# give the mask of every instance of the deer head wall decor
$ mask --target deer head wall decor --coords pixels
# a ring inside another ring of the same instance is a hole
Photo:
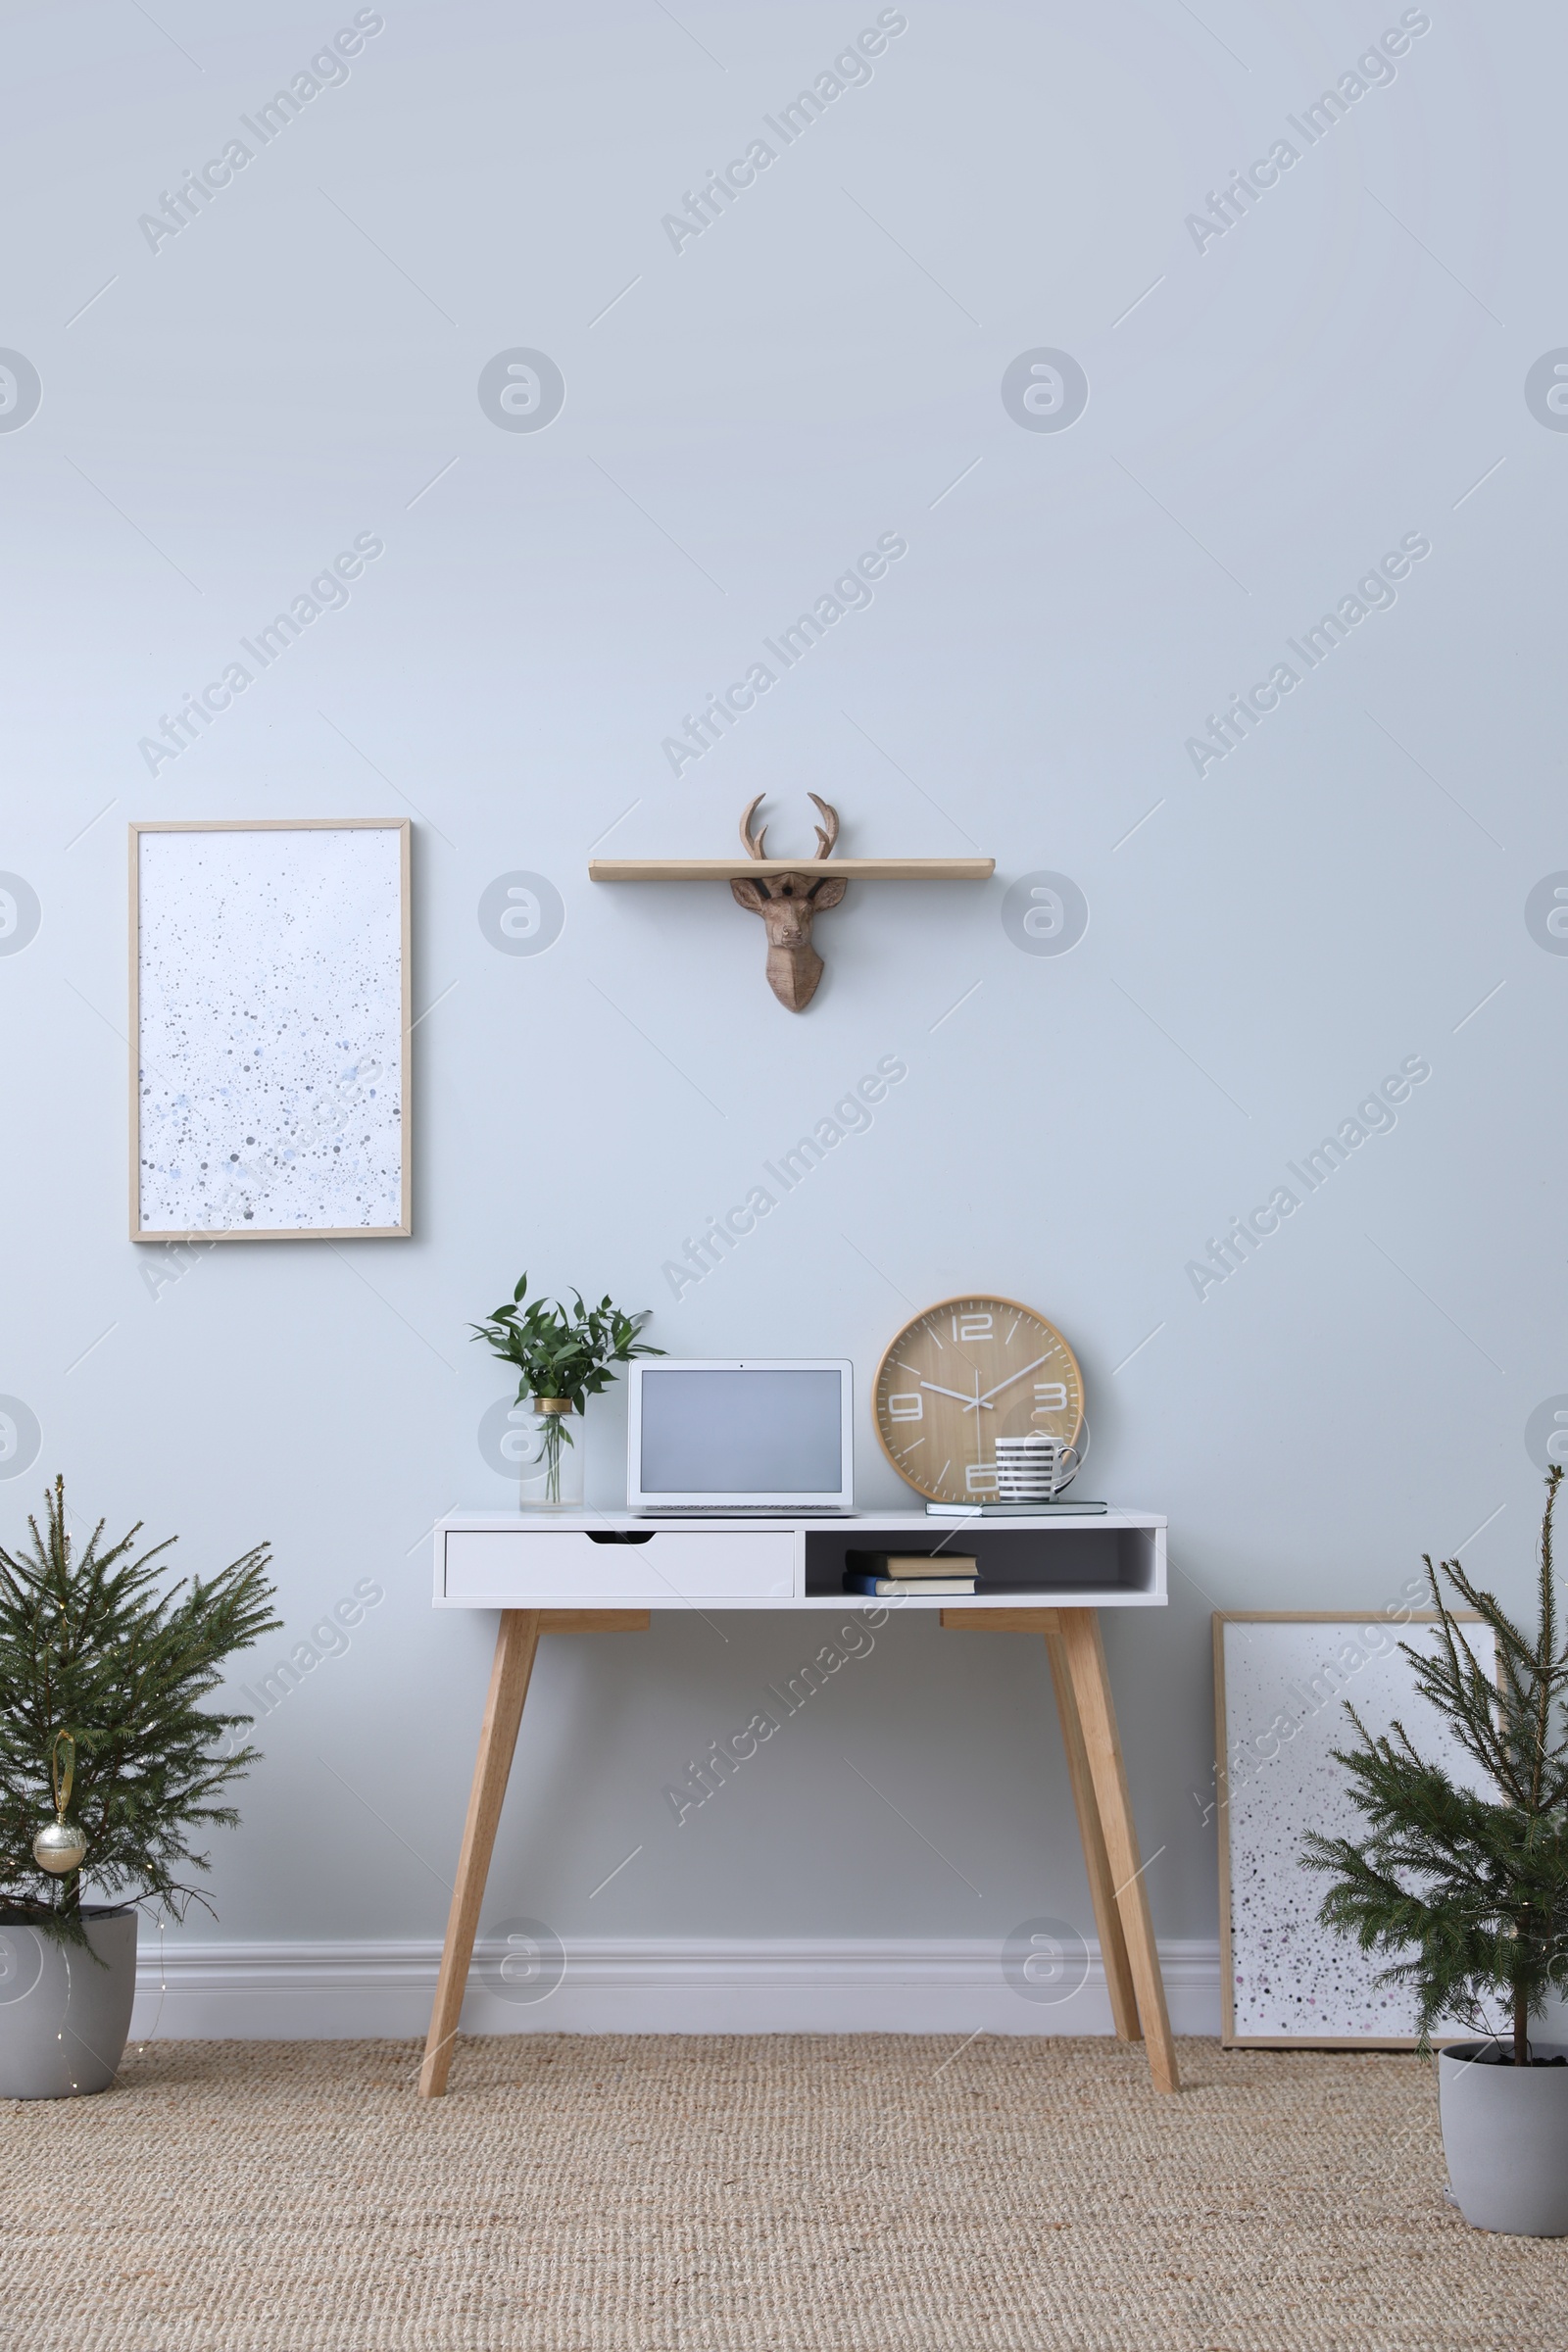
[[[808,868],[759,878],[732,878],[730,886],[737,904],[762,916],[767,938],[766,976],[774,995],[790,1011],[804,1011],[816,991],[824,966],[811,942],[813,913],[840,904],[848,884],[841,878],[819,874],[813,881]],[[808,796],[825,821],[816,827],[818,860],[829,858],[839,833],[839,812],[812,792]],[[741,837],[752,858],[765,858],[765,825],[753,834],[753,821],[765,796],[759,794],[747,808],[740,822]]]

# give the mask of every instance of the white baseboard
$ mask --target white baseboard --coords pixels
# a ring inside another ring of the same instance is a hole
[[[688,2034],[852,2033],[1094,2034],[1112,2031],[1102,1968],[1093,1945],[1084,1983],[1056,2001],[1024,1997],[1004,1976],[998,1943],[979,1939],[605,1940],[575,1940],[566,1947],[564,1974],[544,1998],[529,1998],[527,1976],[515,1991],[496,1989],[504,1949],[480,1945],[462,2020],[465,2032]],[[143,1923],[131,2037],[291,2039],[422,2036],[428,2026],[439,1956],[434,1940],[216,1943],[169,1939],[161,1956],[157,1932]],[[1218,1942],[1187,1939],[1160,1946],[1167,2000],[1177,2034],[1218,2034],[1220,1991]]]

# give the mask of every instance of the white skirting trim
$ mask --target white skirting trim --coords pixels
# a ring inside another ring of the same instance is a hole
[[[1112,2024],[1099,1955],[1051,1957],[1031,1963],[1037,1997],[1017,1988],[1017,1962],[1007,1975],[999,1943],[977,1939],[604,1939],[575,1940],[564,1949],[521,1941],[478,1945],[462,2025],[469,2033],[897,2033],[1045,2034],[1109,2034]],[[166,1942],[142,1922],[132,2041],[156,2037],[263,2039],[422,2036],[428,2024],[440,1952],[435,1941]],[[1214,1940],[1185,1940],[1161,1945],[1162,1970],[1173,2027],[1178,2034],[1218,2034],[1219,1954]]]

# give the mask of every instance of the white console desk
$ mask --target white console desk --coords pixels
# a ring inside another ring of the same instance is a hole
[[[1175,2092],[1179,2080],[1100,1631],[1100,1610],[1162,1608],[1166,1599],[1166,1520],[1157,1514],[1111,1509],[1107,1513],[953,1522],[902,1510],[827,1519],[634,1518],[621,1512],[452,1515],[435,1528],[435,1607],[499,1610],[500,1624],[419,2089],[427,2097],[445,2090],[497,1828],[540,1635],[646,1629],[655,1609],[935,1612],[945,1630],[1043,1634],[1050,1663],[1115,2029],[1123,2040],[1145,2039],[1155,2087]],[[915,1594],[883,1602],[842,1590],[846,1551],[943,1545],[976,1557],[984,1592],[958,1601]]]

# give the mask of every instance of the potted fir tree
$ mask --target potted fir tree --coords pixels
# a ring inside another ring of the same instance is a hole
[[[1445,2046],[1438,2059],[1442,2128],[1453,2197],[1472,2226],[1518,2234],[1568,2235],[1568,2051],[1530,2034],[1550,1994],[1568,1992],[1568,1642],[1560,1642],[1552,1561],[1552,1513],[1563,1469],[1550,1469],[1539,1555],[1538,1625],[1532,1642],[1453,1559],[1440,1565],[1448,1588],[1493,1632],[1496,1675],[1483,1669],[1428,1557],[1425,1563],[1441,1629],[1438,1646],[1426,1654],[1402,1643],[1421,1690],[1481,1769],[1488,1787],[1479,1793],[1421,1757],[1401,1725],[1374,1740],[1348,1706],[1361,1744],[1334,1753],[1351,1776],[1351,1796],[1369,1824],[1363,1839],[1309,1836],[1302,1860],[1335,1879],[1319,1914],[1326,1924],[1392,1957],[1381,1981],[1407,1984],[1416,1992],[1423,2051],[1434,2026],[1446,2019],[1483,2038]]]
[[[0,1548],[0,2098],[67,2096],[109,2088],[124,2049],[134,1991],[137,1897],[154,1897],[178,1919],[197,1892],[178,1874],[210,1867],[187,1843],[193,1830],[238,1820],[221,1792],[256,1757],[247,1744],[216,1755],[215,1741],[249,1725],[251,1717],[202,1710],[227,1656],[278,1627],[262,1545],[214,1577],[159,1591],[159,1558],[174,1538],[131,1559],[140,1523],[113,1546],[101,1550],[102,1521],[79,1552],[67,1532],[63,1480],[56,1478],[42,1533],[30,1518],[31,1549],[19,1558]],[[113,1899],[85,1901],[83,1882]]]
[[[574,1316],[558,1302],[537,1298],[525,1306],[526,1273],[516,1283],[513,1297],[482,1323],[470,1326],[472,1338],[483,1340],[519,1373],[514,1420],[522,1419],[509,1449],[519,1468],[519,1499],[524,1507],[577,1508],[583,1499],[583,1460],[570,1424],[583,1414],[587,1396],[600,1394],[614,1377],[613,1367],[639,1356],[663,1354],[662,1350],[640,1342],[638,1336],[652,1316],[649,1308],[628,1316],[613,1306],[608,1295],[595,1309],[586,1308],[580,1293],[573,1293]]]

